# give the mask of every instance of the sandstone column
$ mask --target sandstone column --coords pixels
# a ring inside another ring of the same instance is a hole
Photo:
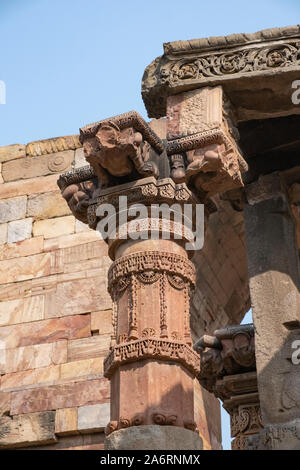
[[[256,334],[256,357],[259,393],[263,423],[265,428],[259,439],[252,440],[252,447],[275,449],[283,449],[300,448],[300,423],[299,366],[292,362],[294,340],[299,340],[300,326],[300,282],[299,259],[295,225],[286,190],[282,177],[276,173],[261,178],[256,182],[248,186],[246,190],[247,204],[245,204],[245,216],[248,262],[250,288],[254,322]]]

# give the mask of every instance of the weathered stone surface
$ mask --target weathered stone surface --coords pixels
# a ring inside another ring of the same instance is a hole
[[[66,362],[67,358],[67,348],[66,341],[60,341],[58,342],[28,346],[12,349],[8,349],[4,350],[5,358],[5,363],[0,364],[0,372],[4,374],[39,368],[47,367],[51,365]]]
[[[87,231],[91,231],[93,230],[89,228],[88,224],[86,224],[76,219],[75,222],[75,232],[78,233]],[[98,231],[99,235],[101,234]]]
[[[1,378],[1,382],[0,389],[6,392],[38,387],[43,386],[54,385],[60,378],[60,365],[50,365],[52,366],[43,367],[35,369],[31,369],[18,372],[4,374]]]
[[[47,155],[28,157],[3,163],[2,173],[4,181],[7,182],[22,179],[30,178],[57,173],[71,169],[71,165],[74,158],[74,151],[68,150],[69,151],[59,152]]]
[[[17,392],[12,392],[11,413],[13,415],[24,413],[31,413],[37,411],[41,411],[65,408],[69,408],[105,402],[108,402],[110,397],[109,388],[109,383],[107,379],[103,378],[97,380],[52,386],[35,389],[25,390]]]
[[[291,97],[291,83],[299,78],[298,45],[300,33],[298,25],[286,28],[276,28],[265,30],[252,34],[241,34],[166,43],[164,47],[164,55],[155,59],[146,69],[142,81],[142,95],[149,117],[160,117],[166,115],[166,101],[168,96],[198,88],[222,85],[227,95],[236,104],[236,113],[239,120],[253,120],[271,118],[293,114],[299,114],[299,107],[292,102]]]
[[[75,227],[75,220],[73,216],[66,216],[62,217],[59,217],[51,219],[47,219],[34,222],[33,227],[33,235],[38,236],[42,235],[45,239],[57,237],[68,234],[74,233]]]
[[[77,233],[79,234],[64,235],[59,237],[45,240],[44,245],[44,251],[48,251],[80,245],[102,239],[101,238],[99,232],[92,230],[88,232]]]
[[[98,404],[79,407],[78,410],[78,430],[81,432],[95,432],[104,430],[110,420],[110,403],[103,403],[102,404]]]
[[[6,448],[25,447],[31,445],[52,443],[56,441],[55,432],[55,411],[47,411],[49,412],[40,413],[26,414],[13,417],[4,417],[0,419],[0,448]]]
[[[91,313],[91,331],[95,334],[101,334],[99,335],[108,334],[112,334],[113,332],[112,319],[112,311],[110,308],[109,310],[105,310],[94,312]]]
[[[82,359],[86,359],[98,357],[102,357],[108,352],[110,344],[111,335],[109,334],[94,336],[90,338],[86,338],[75,340],[70,340],[68,344],[68,361],[76,361]]]
[[[57,409],[55,416],[55,433],[60,436],[64,436],[69,435],[78,434],[77,415],[77,408],[67,408],[63,409]]]
[[[26,156],[25,155],[25,145],[18,144],[15,144],[11,145],[0,147],[0,163],[4,162],[15,159]]]
[[[257,435],[253,436],[249,436],[246,441],[245,450],[272,450],[283,451],[300,450],[300,422],[299,418],[294,420],[283,424],[268,426],[264,429]]]
[[[4,224],[0,224],[0,245],[7,243],[7,223],[2,223]]]
[[[45,318],[65,316],[81,313],[90,312],[111,307],[111,301],[106,291],[106,277],[104,272],[102,276],[86,279],[81,279],[68,282],[62,282],[57,285],[54,291],[46,294],[45,314]]]
[[[105,450],[161,450],[202,450],[202,441],[198,434],[189,430],[174,426],[168,426],[149,425],[145,426],[135,426],[113,432],[105,440]]]
[[[0,186],[0,199],[4,199],[27,195],[53,191],[57,190],[57,175],[51,175],[49,176],[41,177],[13,182],[6,183]]]
[[[11,283],[44,276],[47,276],[51,274],[51,257],[50,253],[43,253],[30,256],[17,258],[0,261],[0,284]]]
[[[6,348],[14,348],[36,344],[47,343],[65,339],[85,338],[91,335],[90,328],[90,315],[75,315],[61,318],[57,318],[9,326],[4,326],[0,327],[0,340],[5,344]],[[27,300],[27,305],[23,308],[29,310],[30,306],[34,307],[34,298],[24,299]],[[37,309],[41,305],[42,307],[43,297],[37,299]],[[19,306],[21,305],[16,303],[15,305]],[[18,301],[10,301],[14,303]]]
[[[284,188],[281,188],[281,177],[275,174],[273,178],[274,182],[273,186],[268,183],[269,190],[265,187],[265,192],[259,191],[263,184],[263,180],[259,181],[257,193],[261,195],[257,203],[252,197],[251,204],[246,204],[244,209],[246,229],[247,247],[250,287],[255,334],[256,360],[261,409],[264,425],[282,423],[291,421],[299,416],[299,404],[290,400],[290,390],[297,389],[297,376],[294,372],[295,367],[292,362],[292,343],[295,335],[299,329],[300,295],[300,281],[299,254],[296,237],[295,222],[290,210]],[[252,185],[251,195],[254,189]]]
[[[11,398],[11,394],[7,392],[0,391],[0,417],[1,419],[4,415],[5,416],[9,415],[10,409]]]
[[[40,253],[43,251],[44,240],[42,236],[40,237],[36,237],[24,240],[23,241],[7,245],[0,247],[0,261],[15,258],[24,257]],[[0,226],[0,232],[1,230],[1,224]]]
[[[44,317],[44,296],[40,295],[41,296],[35,296],[24,298],[0,302],[0,326],[11,325],[21,323],[34,322],[38,320],[42,320]]]
[[[104,353],[102,357],[98,357],[90,359],[76,360],[72,362],[68,362],[64,364],[61,364],[60,371],[60,377],[61,381],[74,380],[78,381],[79,379],[84,378],[90,380],[100,378],[103,376],[103,367]]]
[[[32,217],[35,219],[49,219],[53,217],[57,217],[67,215],[71,213],[70,209],[65,201],[61,196],[60,191],[56,191],[35,195],[35,194],[28,197],[27,208],[27,217]]]
[[[34,156],[38,156],[66,151],[67,150],[74,150],[81,146],[79,139],[79,135],[67,135],[69,136],[64,136],[41,140],[28,143],[26,147],[26,155]]]
[[[4,183],[4,181],[2,175],[2,163],[0,163],[0,184]]]
[[[80,434],[69,436],[59,436],[57,443],[43,446],[39,446],[39,450],[104,450],[104,432],[88,434]],[[28,450],[37,450],[33,447],[29,447]]]
[[[0,201],[0,223],[3,223],[12,221],[25,218],[26,212],[27,199],[24,195],[23,197],[18,197],[4,200]]]
[[[8,223],[8,237],[7,242],[9,243],[13,243],[21,241],[26,239],[31,238],[32,230],[32,218],[25,218],[27,219],[23,219],[14,221]]]

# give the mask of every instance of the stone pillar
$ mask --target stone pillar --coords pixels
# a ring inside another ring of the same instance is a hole
[[[276,173],[261,178],[246,188],[247,203],[244,207],[250,289],[255,331],[258,386],[264,429],[261,440],[252,440],[252,446],[260,448],[288,448],[290,436],[294,431],[295,439],[294,448],[300,449],[300,438],[297,442],[297,426],[289,424],[300,417],[300,382],[299,365],[293,363],[292,358],[294,352],[293,345],[294,340],[300,339],[300,282],[299,259],[295,225],[295,221],[291,212],[286,189],[280,176]]]
[[[257,435],[262,428],[262,424],[255,366],[254,328],[251,324],[230,327],[215,331],[213,336],[204,336],[193,346],[200,353],[200,373],[198,377],[201,385],[223,402],[223,406],[230,415],[231,425],[232,450],[244,450],[249,436]]]

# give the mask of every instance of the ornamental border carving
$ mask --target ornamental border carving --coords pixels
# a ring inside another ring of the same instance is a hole
[[[193,264],[189,260],[182,256],[174,253],[161,252],[157,251],[149,251],[145,252],[139,252],[122,257],[113,263],[110,267],[108,273],[108,288],[111,295],[114,287],[120,278],[133,274],[143,273],[146,271],[160,271],[178,275],[188,282],[194,287],[195,281],[195,269]]]
[[[181,341],[173,341],[169,339],[165,339],[153,337],[148,337],[137,340],[120,344],[114,346],[104,361],[104,376],[110,378],[117,367],[123,364],[149,359],[164,361],[168,361],[180,363],[196,377],[199,375],[200,369],[200,364],[198,355],[185,343]]]

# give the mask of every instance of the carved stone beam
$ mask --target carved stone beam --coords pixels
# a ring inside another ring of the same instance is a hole
[[[256,435],[262,429],[262,425],[259,400],[257,389],[256,367],[255,362],[254,329],[253,324],[230,327],[215,331],[213,336],[204,335],[193,347],[200,355],[200,373],[198,377],[200,384],[210,392],[223,401],[223,406],[231,416],[231,435],[234,439],[232,445],[232,450],[244,450],[248,436]]]
[[[150,151],[151,147],[159,156],[164,150],[164,146],[162,142],[156,134],[137,112],[133,111],[127,113],[97,122],[86,126],[80,129],[80,141],[83,146],[86,159],[92,166],[97,176],[102,188],[104,188],[124,183],[146,176],[153,176],[158,177],[158,169],[155,163],[150,160]]]
[[[234,117],[229,103],[224,95],[222,87],[214,88],[203,88],[173,96],[167,97],[167,140],[166,149],[170,160],[171,176],[175,182],[185,181],[190,189],[204,202],[213,195],[237,189],[243,186],[241,173],[247,170],[247,165],[240,152],[237,142],[239,135],[234,123]]]
[[[161,117],[167,114],[167,97],[203,87],[222,86],[227,96],[235,107],[238,122],[256,119],[263,119],[296,114],[300,114],[300,106],[293,104],[291,97],[293,92],[292,83],[300,78],[300,26],[296,25],[283,28],[276,28],[264,30],[253,34],[234,34],[227,36],[204,38],[185,41],[177,41],[164,44],[164,55],[156,59],[146,68],[142,82],[142,94],[149,117]]]

